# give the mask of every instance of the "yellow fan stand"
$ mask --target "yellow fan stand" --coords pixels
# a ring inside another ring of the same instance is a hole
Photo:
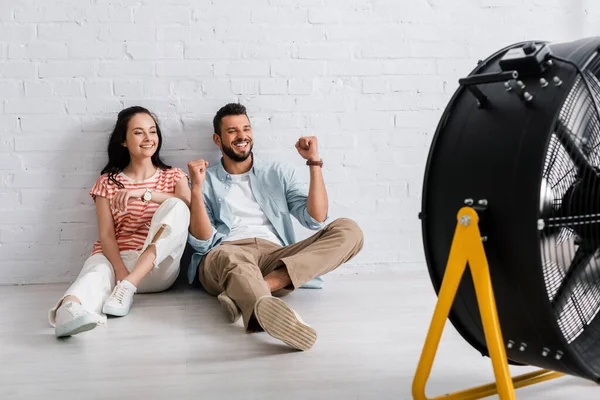
[[[515,388],[523,387],[564,376],[564,374],[544,369],[512,378],[509,372],[507,357],[502,336],[488,264],[479,228],[479,215],[474,208],[466,206],[461,208],[457,216],[457,223],[442,284],[438,296],[437,302],[412,385],[412,392],[414,400],[462,400],[479,399],[498,394],[501,400],[515,400]],[[444,327],[461,280],[468,263],[471,272],[484,330],[485,337],[495,376],[495,383],[472,388],[432,398],[426,397],[425,390]]]

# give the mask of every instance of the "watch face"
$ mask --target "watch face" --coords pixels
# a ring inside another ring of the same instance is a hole
[[[145,192],[143,196],[143,198],[145,201],[149,201],[151,198],[151,193],[149,192]]]

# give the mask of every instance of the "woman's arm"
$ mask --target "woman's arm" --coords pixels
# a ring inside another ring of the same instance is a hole
[[[151,190],[151,201],[157,204],[161,204],[168,199],[173,197],[181,199],[190,208],[191,196],[191,191],[187,183],[187,179],[182,178],[176,184],[174,193],[167,193],[155,190]],[[141,199],[147,189],[140,189],[131,190],[121,189],[115,196],[113,200],[113,206],[120,211],[127,211],[127,205],[130,201],[141,200]]]
[[[113,267],[117,281],[124,279],[129,273],[120,256],[120,250],[116,240],[114,222],[110,207],[110,202],[106,197],[96,196],[96,211],[98,222],[99,235],[102,251],[104,255],[109,261]]]
[[[188,184],[188,180],[185,178],[181,178],[176,184],[174,194],[155,191],[152,191],[152,197],[151,201],[160,204],[169,198],[176,197],[183,201],[190,208],[191,196],[191,191]],[[145,190],[145,188],[142,192],[142,196]]]

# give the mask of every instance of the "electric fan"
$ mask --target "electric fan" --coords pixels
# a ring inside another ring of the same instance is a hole
[[[487,260],[506,357],[510,364],[535,366],[600,382],[600,211],[600,38],[587,38],[570,42],[552,43],[537,41],[518,43],[503,49],[482,62],[465,78],[459,80],[460,86],[448,104],[435,133],[427,161],[423,186],[421,218],[424,249],[431,280],[438,295],[443,280],[457,222],[457,211],[466,205],[477,209],[483,246]],[[483,355],[490,357],[471,272],[467,269],[460,282],[448,318],[466,341]]]

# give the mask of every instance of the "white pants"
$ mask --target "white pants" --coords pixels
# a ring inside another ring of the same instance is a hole
[[[155,268],[143,279],[138,288],[138,293],[148,293],[164,291],[171,287],[179,275],[180,262],[186,243],[190,217],[190,211],[183,201],[176,198],[169,198],[161,204],[154,214],[146,241],[142,249],[138,251],[129,250],[119,253],[127,269],[131,272],[140,256],[152,241],[160,227],[166,225],[160,237],[155,243],[156,249]],[[49,310],[49,323],[55,327],[56,310],[64,298],[68,296],[75,296],[80,300],[83,307],[88,311],[99,314],[101,323],[106,322],[106,315],[102,314],[103,305],[110,295],[115,285],[115,276],[113,267],[107,258],[101,253],[90,256],[86,261],[78,277],[53,308]]]

